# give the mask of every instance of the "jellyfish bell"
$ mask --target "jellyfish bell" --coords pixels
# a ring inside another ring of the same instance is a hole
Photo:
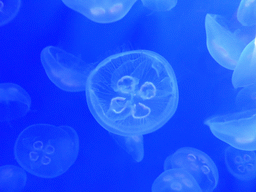
[[[237,18],[240,23],[244,26],[252,26],[256,24],[256,17],[255,13],[256,5],[256,1],[254,0],[241,0],[241,1],[238,8],[237,14]]]
[[[206,120],[205,124],[209,126],[212,133],[219,139],[227,143],[236,149],[248,151],[256,150],[256,132],[255,128],[256,124],[256,109],[252,109],[250,110],[244,111],[231,114],[227,114],[225,115],[212,117]]]
[[[144,6],[153,11],[168,11],[175,7],[177,3],[177,0],[142,0],[143,6]]]

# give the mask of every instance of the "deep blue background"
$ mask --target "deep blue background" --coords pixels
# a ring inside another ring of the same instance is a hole
[[[237,90],[233,89],[231,82],[232,72],[220,66],[212,59],[207,50],[204,23],[205,15],[209,13],[220,14],[230,19],[234,17],[240,0],[178,0],[177,6],[169,12],[159,13],[152,12],[143,7],[140,1],[135,4],[127,15],[120,21],[110,24],[98,24],[91,21],[66,7],[60,0],[23,0],[19,14],[12,22],[0,28],[0,83],[10,82],[18,84],[30,94],[32,100],[31,111],[24,117],[18,120],[0,124],[0,165],[10,164],[18,165],[14,158],[13,151],[14,142],[21,131],[29,125],[40,123],[46,123],[56,125],[69,125],[77,131],[80,139],[80,150],[77,161],[65,174],[53,179],[43,179],[29,174],[25,191],[32,192],[54,192],[58,191],[67,192],[75,191],[88,192],[100,191],[107,192],[151,192],[151,186],[156,177],[163,171],[163,164],[166,157],[182,147],[193,147],[203,151],[209,155],[217,165],[220,177],[216,192],[252,192],[256,191],[255,181],[243,182],[236,179],[227,171],[224,161],[224,151],[227,145],[213,136],[208,127],[203,124],[204,120],[211,115],[232,111]],[[164,127],[153,133],[144,136],[145,157],[141,163],[135,163],[123,150],[119,148],[106,131],[94,119],[87,108],[85,93],[73,93],[65,92],[57,88],[47,77],[40,61],[40,53],[43,48],[50,45],[57,46],[80,57],[87,63],[98,62],[110,55],[126,49],[145,49],[154,51],[165,57],[172,66],[176,74],[178,83],[180,96],[178,108],[174,116]]]

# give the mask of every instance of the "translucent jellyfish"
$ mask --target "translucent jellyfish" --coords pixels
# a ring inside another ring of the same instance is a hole
[[[189,172],[195,179],[202,190],[204,192],[209,192],[213,191],[216,186],[217,186],[219,177],[218,170],[215,164],[209,156],[203,152],[194,148],[184,147],[186,148],[181,148],[177,150],[174,154],[166,158],[164,165],[164,169],[167,170],[173,168],[182,168]]]
[[[79,58],[69,53],[68,53],[61,49],[53,46],[48,46],[43,49],[41,53],[41,61],[46,73],[48,77],[56,86],[62,90],[70,92],[74,92],[85,91],[85,88],[86,80],[90,71],[92,67],[91,63],[90,65],[89,65],[85,63]]]
[[[156,11],[168,11],[175,7],[177,3],[177,0],[141,0],[144,6],[151,10]]]
[[[21,3],[21,1],[19,0],[0,0],[0,26],[2,26],[8,23],[14,19],[19,11]]]
[[[92,114],[101,126],[112,133],[125,136],[142,135],[155,131],[161,127],[172,117],[176,110],[178,102],[178,88],[174,72],[170,64],[161,56],[154,52],[142,50],[125,52],[110,56],[101,62],[90,74],[87,80],[86,89],[87,103]]]
[[[256,1],[254,0],[241,0],[237,13],[237,18],[240,23],[245,26],[252,26],[256,24]]]
[[[249,110],[221,116],[216,116],[209,119],[205,121],[205,124],[209,126],[211,130],[212,133],[219,139],[227,143],[233,147],[238,149],[243,150],[249,151],[256,150],[256,132],[255,128],[256,122],[256,109],[251,109],[253,110]]]
[[[256,155],[254,151],[245,151],[239,150],[229,146],[225,151],[225,162],[228,169],[231,174],[235,177],[240,180],[252,180],[256,178]]]
[[[23,130],[18,137],[15,143],[14,152],[15,158],[20,166],[28,172],[36,176],[44,178],[53,178],[58,176],[62,174],[68,170],[70,166],[74,163],[77,157],[79,148],[79,140],[77,134],[73,128],[66,126],[61,126],[57,127],[52,125],[42,124],[35,124],[37,125],[32,125]]]
[[[170,169],[165,171],[157,177],[153,183],[152,188],[152,192],[202,192],[197,182],[192,175],[185,170],[183,169]]]
[[[235,88],[248,86],[256,83],[256,77],[255,73],[256,69],[256,51],[255,47],[256,43],[255,39],[254,39],[246,46],[241,54],[240,59],[239,57],[238,63],[233,73],[232,78],[232,83]]]
[[[207,48],[210,54],[217,63],[226,68],[232,70],[234,70],[237,64],[239,58],[245,46],[245,45],[235,34],[228,30],[226,26],[222,25],[220,25],[224,23],[224,19],[220,16],[211,14],[207,14],[205,19],[205,23]]]
[[[12,165],[5,165],[0,167],[0,191],[3,192],[22,192],[26,184],[27,178],[26,172],[24,170],[19,167]]]
[[[80,1],[66,0],[62,0],[65,5],[71,9],[80,13],[89,19],[95,22],[100,23],[109,23],[117,21],[121,19],[126,15],[137,0],[107,0],[109,1],[103,0],[94,0]]]
[[[25,116],[30,109],[31,101],[31,99],[29,95],[23,88],[16,84],[8,83],[1,83],[0,86],[0,122],[4,121],[8,121],[20,118],[21,117]]]
[[[139,162],[143,160],[144,156],[144,149],[143,136],[141,135],[126,136],[122,136],[110,133],[111,136],[119,146],[125,150],[136,162]]]
[[[252,84],[254,85],[247,86],[240,90],[236,97],[236,105],[237,109],[242,110],[250,110],[256,108],[256,84]]]

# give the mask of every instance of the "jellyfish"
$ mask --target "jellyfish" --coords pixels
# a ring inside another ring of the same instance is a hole
[[[115,22],[122,19],[129,11],[137,0],[107,0],[109,1],[103,0],[94,0],[80,1],[66,0],[62,0],[62,1],[65,5],[71,9],[80,13],[92,21],[99,23],[110,23]]]
[[[30,108],[31,103],[31,99],[29,95],[23,88],[16,84],[10,83],[1,83],[0,86],[0,122],[13,120],[18,119],[26,115]]]
[[[239,110],[250,110],[256,108],[256,84],[252,84],[252,85],[242,88],[238,93],[236,97],[236,101],[235,102],[236,104],[236,108]]]
[[[14,19],[18,13],[20,9],[21,1],[22,0],[0,0],[0,26],[2,26],[8,23]]]
[[[53,46],[47,46],[42,50],[41,55],[41,61],[46,73],[48,77],[56,86],[62,90],[69,92],[76,92],[85,91],[85,88],[86,80],[91,69],[92,65],[88,65],[83,61],[79,58],[69,53],[68,53],[61,49]]]
[[[215,164],[209,156],[203,152],[197,149],[188,147],[178,149],[173,155],[167,157],[164,163],[164,170],[168,170],[172,168],[180,168],[184,169],[192,175],[195,179],[202,190],[204,192],[210,192],[214,190],[218,183],[219,173],[218,175],[218,170]]]
[[[3,192],[22,192],[26,184],[27,178],[26,172],[21,168],[13,165],[5,165],[0,167],[0,191]]]
[[[152,192],[202,192],[197,182],[194,178],[190,173],[183,169],[177,168],[173,168],[175,169],[170,169],[165,171],[158,176],[155,180],[152,185]]]
[[[232,83],[235,89],[236,88],[241,87],[245,87],[256,83],[256,77],[255,73],[256,69],[256,50],[255,48],[256,42],[254,38],[244,49],[242,52],[234,71],[232,77]]]
[[[151,10],[156,11],[168,11],[175,7],[177,3],[177,0],[141,0],[143,4],[143,6],[144,6]]]
[[[240,23],[244,26],[252,26],[256,24],[256,1],[254,0],[241,0],[241,1],[238,8],[237,14],[237,18]]]
[[[204,123],[210,127],[212,133],[219,139],[227,143],[236,149],[248,151],[256,150],[256,132],[255,128],[256,122],[256,109],[250,109],[252,110],[248,110],[235,113],[218,116],[212,117],[206,120]]]
[[[254,151],[245,151],[236,149],[230,146],[225,150],[225,163],[227,167],[229,172],[236,178],[240,180],[252,180],[256,178],[256,155]]]
[[[143,160],[144,156],[144,150],[143,135],[124,136],[120,136],[120,135],[113,134],[109,132],[111,136],[118,145],[122,148],[137,162],[139,162]]]
[[[171,66],[163,57],[152,51],[140,50],[130,51],[117,54],[111,56],[102,61],[90,74],[87,80],[86,87],[86,93],[87,103],[92,114],[99,124],[108,131],[114,134],[125,136],[142,135],[155,131],[164,125],[173,115],[177,109],[178,101],[178,88],[176,78],[173,70]]]
[[[246,44],[244,43],[239,39],[235,33],[233,33],[226,28],[227,27],[220,24],[224,23],[224,19],[220,16],[211,14],[207,14],[205,19],[205,23],[207,48],[210,54],[217,63],[226,68],[232,70],[234,70],[236,66],[241,53]]]
[[[21,167],[29,173],[39,177],[46,178],[53,178],[61,175],[66,172],[69,168],[75,161],[77,157],[79,149],[79,140],[77,134],[74,129],[68,126],[61,126],[57,127],[52,125],[44,124],[36,124],[28,127],[21,132],[16,140],[14,148],[14,152],[15,158]]]

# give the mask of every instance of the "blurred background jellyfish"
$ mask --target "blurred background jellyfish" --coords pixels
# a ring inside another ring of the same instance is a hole
[[[165,171],[158,176],[155,180],[152,185],[152,192],[202,192],[197,182],[194,178],[190,173],[183,169],[176,168],[174,169],[170,169]]]
[[[2,26],[8,23],[14,19],[18,13],[20,8],[21,2],[21,0],[0,0],[0,26]]]
[[[79,58],[69,53],[68,53],[61,49],[53,46],[46,46],[41,52],[41,61],[45,71],[48,77],[56,86],[62,90],[70,92],[76,92],[85,91],[85,88],[86,80],[91,69],[92,65],[88,65],[83,61]]]
[[[238,63],[233,73],[232,78],[232,83],[235,88],[241,87],[245,87],[256,83],[256,77],[255,73],[256,69],[256,51],[255,46],[256,48],[256,42],[254,38],[244,49],[241,54],[240,59],[239,57]]]
[[[244,110],[248,110],[256,108],[256,84],[254,84],[249,86],[248,86],[241,89],[238,93],[236,97],[236,101],[235,101],[237,109],[242,111]]]
[[[156,11],[168,11],[175,7],[177,3],[177,0],[141,0],[144,6],[151,10]]]
[[[107,0],[92,0],[80,1],[66,0],[62,0],[65,5],[71,9],[80,13],[89,19],[95,22],[100,23],[111,23],[119,20],[123,18],[129,11],[137,0],[111,0],[105,1]]]
[[[232,70],[234,70],[236,66],[240,56],[246,44],[244,43],[233,33],[226,26],[220,25],[224,23],[224,18],[218,15],[211,14],[207,14],[205,20],[206,38],[207,48],[210,54],[217,63],[226,68]]]
[[[32,125],[23,130],[19,135],[15,143],[14,150],[15,159],[16,159],[20,166],[28,172],[36,176],[44,178],[53,178],[58,176],[66,172],[69,168],[75,161],[77,157],[79,149],[79,141],[78,136],[74,129],[68,126],[61,126],[57,127],[52,125],[42,124],[35,124],[37,125]]]
[[[225,150],[225,163],[228,170],[234,177],[240,180],[252,180],[256,178],[256,155],[254,151],[244,151],[236,149],[230,146]]]
[[[14,120],[22,117],[25,116],[30,109],[31,101],[31,99],[29,95],[23,88],[16,84],[10,83],[1,83],[0,86],[0,122]]]
[[[256,150],[256,131],[255,127],[256,123],[256,109],[251,109],[253,110],[248,110],[231,114],[229,114],[221,116],[217,116],[210,118],[209,119],[205,121],[205,124],[209,126],[213,135],[214,135],[219,139],[227,143],[233,147],[237,149],[249,151]]]
[[[22,192],[26,184],[27,178],[26,172],[21,168],[13,165],[5,165],[0,167],[0,191],[3,192]]]
[[[215,164],[209,156],[203,152],[197,149],[193,148],[185,147],[186,148],[181,148],[176,151],[173,155],[167,157],[164,163],[164,170],[168,170],[172,168],[180,168],[184,169],[192,175],[195,179],[202,190],[204,192],[210,192],[214,190],[218,183],[219,176],[218,171],[218,170]]]
[[[237,14],[237,18],[240,23],[245,26],[252,26],[256,24],[256,1],[254,0],[241,0],[241,1],[238,8]]]

